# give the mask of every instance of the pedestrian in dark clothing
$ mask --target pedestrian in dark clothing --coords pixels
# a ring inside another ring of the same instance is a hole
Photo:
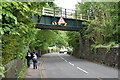
[[[33,52],[33,59],[32,57],[33,63],[33,69],[37,69],[38,61],[38,53],[34,51]]]
[[[32,53],[29,49],[25,58],[27,59],[27,65],[29,69],[30,66],[30,61],[32,57]]]

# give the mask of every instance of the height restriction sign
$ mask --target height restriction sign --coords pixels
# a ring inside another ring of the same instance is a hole
[[[61,17],[63,16],[61,16],[58,22],[58,24],[66,24],[65,20]]]

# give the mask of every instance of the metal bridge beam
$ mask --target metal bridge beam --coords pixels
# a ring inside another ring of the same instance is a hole
[[[86,26],[81,23],[86,21],[75,19],[64,18],[64,19],[67,24],[65,25],[59,25],[58,22],[60,18],[61,17],[50,16],[46,15],[42,15],[42,17],[41,15],[39,19],[37,16],[34,16],[34,19],[36,23],[34,24],[36,24],[36,28],[43,29],[59,30],[63,30],[74,31],[78,31],[82,28]]]

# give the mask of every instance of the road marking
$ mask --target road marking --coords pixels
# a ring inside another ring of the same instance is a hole
[[[65,59],[61,57],[64,61]]]
[[[66,59],[65,62],[68,62]]]
[[[86,73],[88,73],[88,72],[79,67],[76,68]]]
[[[74,64],[70,64],[73,66],[74,66]]]
[[[64,60],[66,60],[64,58],[59,55],[60,58]]]
[[[64,60],[65,62],[69,62],[67,60],[60,56],[60,58]]]
[[[69,64],[72,64],[70,61]]]
[[[60,56],[61,60],[62,58],[65,62],[69,62],[67,60]],[[73,66],[75,65],[70,62],[69,63],[69,64]]]
[[[61,57],[61,59],[65,60],[65,59]]]
[[[86,73],[89,73],[83,69],[79,67],[76,68]],[[65,62],[69,62],[68,61],[59,55],[59,57],[65,61]],[[70,65],[75,66],[75,65],[70,62],[69,63]]]
[[[69,63],[69,64],[73,66],[75,65],[70,62]]]

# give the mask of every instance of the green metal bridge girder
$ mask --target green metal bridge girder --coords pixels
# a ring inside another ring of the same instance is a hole
[[[87,21],[76,19],[64,18],[64,19],[67,24],[65,25],[58,25],[58,20],[59,22],[60,17],[51,16],[47,15],[43,15],[41,16],[37,17],[39,16],[33,16],[34,22],[35,20],[36,28],[43,29],[59,30],[72,31],[78,31],[82,28],[86,26],[81,23],[85,22]]]

